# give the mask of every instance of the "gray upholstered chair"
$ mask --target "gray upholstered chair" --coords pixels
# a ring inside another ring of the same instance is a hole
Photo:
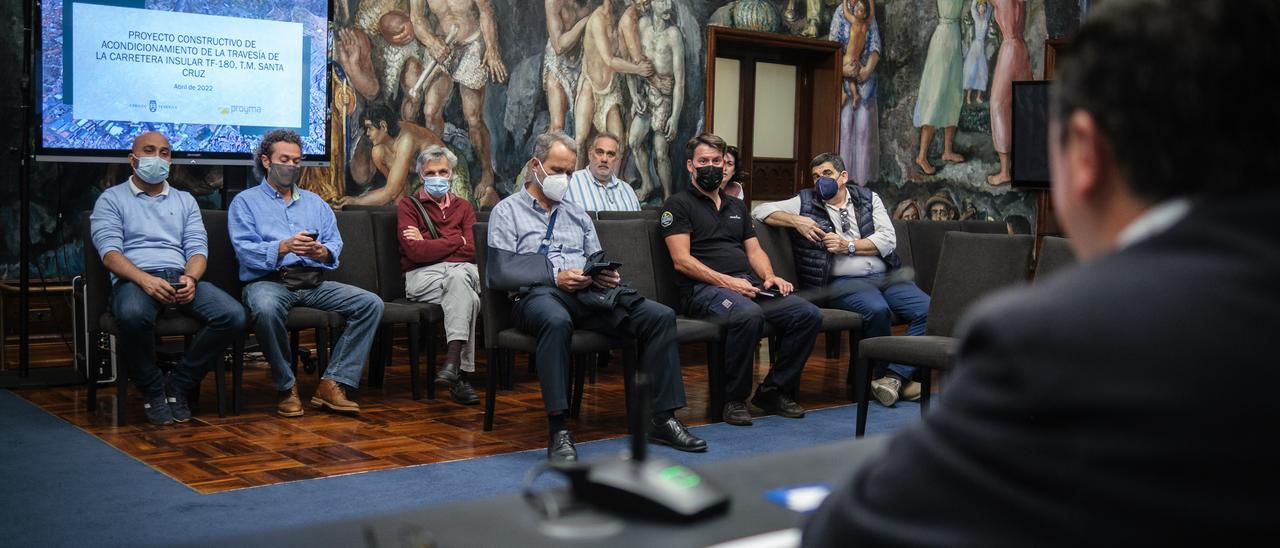
[[[85,286],[86,330],[90,334],[86,348],[86,359],[91,365],[102,359],[99,353],[96,334],[103,333],[114,336],[120,333],[119,326],[111,311],[110,300],[112,289],[110,274],[103,263],[93,242],[89,217],[92,212],[86,211],[81,216],[81,237],[83,241],[83,251]],[[203,320],[173,309],[162,310],[155,321],[154,330],[156,337],[184,336],[184,350],[191,339],[204,325]],[[120,363],[116,372],[116,424],[122,426],[127,424],[127,398],[129,386],[129,371],[126,364]],[[225,383],[225,371],[224,362],[220,360],[215,363],[214,373],[219,416],[225,416],[226,411],[224,391]],[[88,377],[88,410],[93,411],[97,410],[98,366],[87,366]],[[223,230],[225,233],[225,213],[223,213]],[[209,223],[206,211],[205,224]]]
[[[337,226],[344,243],[338,268],[326,276],[327,280],[348,284],[379,295],[377,247],[370,213],[366,211],[339,211],[336,216]],[[370,359],[371,366],[368,372],[368,384],[373,387],[381,387],[386,363],[390,359],[389,352],[393,325],[406,324],[408,336],[411,393],[414,400],[420,399],[419,366],[419,337],[422,330],[422,316],[417,308],[408,305],[384,302],[384,307],[379,323],[378,344],[373,345],[374,351]]]
[[[865,431],[874,361],[895,363],[937,370],[948,370],[952,365],[958,342],[953,336],[958,321],[971,304],[995,290],[1025,281],[1029,270],[1034,239],[1030,236],[969,233],[954,231],[945,234],[934,283],[925,335],[876,337],[864,339],[859,345],[861,355],[856,364],[858,405],[856,434],[861,437]],[[931,390],[931,371],[926,371],[922,377],[921,412],[927,411]]]
[[[532,354],[536,351],[537,339],[514,327],[511,300],[503,292],[490,289],[486,286],[482,291],[481,302],[484,330],[484,345],[488,354],[488,370],[486,382],[484,431],[491,431],[494,423],[499,370],[511,370],[514,352],[524,352]],[[633,373],[636,362],[636,341],[632,339],[620,339],[588,330],[575,330],[571,338],[570,353],[574,356],[593,355],[617,348],[624,349],[624,383],[627,393],[627,408],[630,409],[630,397]],[[482,285],[485,281],[487,246],[487,223],[477,222],[473,228],[477,252],[477,264]],[[579,362],[574,369],[574,388],[570,396],[570,416],[576,415],[580,408],[586,365]]]
[[[1036,262],[1035,281],[1039,282],[1060,271],[1073,266],[1076,262],[1076,257],[1066,238],[1051,236],[1043,237],[1040,253]]]
[[[378,276],[378,293],[384,302],[416,309],[420,315],[421,327],[419,338],[427,359],[427,399],[434,399],[434,378],[437,364],[435,328],[443,322],[443,309],[439,304],[410,301],[406,298],[405,281],[400,264],[399,229],[396,211],[376,211],[370,213],[373,226],[373,234]],[[388,336],[383,342],[382,351],[379,355],[379,369],[388,361],[391,340]]]
[[[772,264],[775,274],[796,285],[796,295],[809,300],[821,308],[822,322],[820,331],[826,333],[829,341],[834,340],[837,344],[835,348],[829,343],[826,354],[828,358],[838,357],[838,341],[842,332],[848,332],[850,355],[846,383],[852,385],[853,381],[853,367],[857,359],[858,347],[862,329],[862,317],[859,313],[838,309],[825,307],[827,299],[823,288],[812,288],[802,287],[795,267],[795,257],[790,237],[786,228],[774,227],[761,222],[756,224],[758,241]],[[771,363],[776,355],[776,344],[771,337],[770,352]]]

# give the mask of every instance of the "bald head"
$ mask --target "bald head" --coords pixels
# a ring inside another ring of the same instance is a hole
[[[167,138],[161,133],[154,131],[148,131],[137,136],[134,140],[131,149],[131,153],[134,157],[153,156],[158,156],[166,160],[171,160],[171,153],[170,144]]]

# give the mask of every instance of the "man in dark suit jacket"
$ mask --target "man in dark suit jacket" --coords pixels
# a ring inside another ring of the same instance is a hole
[[[882,457],[859,468],[850,483],[834,492],[806,526],[805,546],[849,545],[1222,545],[1239,538],[1274,538],[1280,527],[1280,454],[1273,439],[1280,408],[1266,392],[1280,387],[1280,372],[1272,345],[1280,325],[1280,229],[1272,213],[1280,198],[1276,163],[1258,161],[1280,148],[1276,127],[1280,111],[1272,90],[1255,84],[1256,75],[1280,73],[1279,51],[1280,5],[1273,0],[1233,1],[1143,0],[1106,2],[1097,8],[1059,62],[1050,114],[1049,141],[1055,211],[1083,263],[1031,288],[1004,293],[978,304],[961,327],[961,350],[941,403],[921,424],[897,435]]]

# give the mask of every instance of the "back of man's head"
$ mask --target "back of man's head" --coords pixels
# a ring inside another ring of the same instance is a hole
[[[1090,112],[1108,141],[1117,166],[1137,198],[1150,202],[1207,192],[1241,192],[1274,185],[1280,166],[1265,159],[1280,148],[1280,104],[1273,86],[1263,82],[1280,71],[1280,3],[1276,0],[1111,0],[1097,7],[1057,61],[1051,115],[1062,122],[1075,110]],[[1065,132],[1049,138],[1063,139]]]

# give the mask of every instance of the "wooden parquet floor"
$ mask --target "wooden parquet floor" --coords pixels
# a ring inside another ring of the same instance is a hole
[[[114,427],[115,390],[99,390],[99,408],[93,413],[88,412],[85,386],[18,390],[14,392],[202,494],[344,474],[463,459],[530,449],[546,449],[546,424],[536,375],[530,374],[524,356],[516,358],[514,390],[500,390],[493,432],[482,432],[483,405],[464,406],[453,403],[445,389],[437,390],[436,400],[425,400],[411,399],[406,348],[397,346],[393,363],[387,370],[383,387],[361,389],[351,393],[363,410],[358,416],[337,415],[308,408],[304,417],[282,418],[274,414],[275,396],[265,362],[246,362],[243,414],[218,418],[212,376],[206,377],[195,417],[188,423],[163,427],[150,426],[143,417],[139,391],[130,389],[128,426]],[[608,368],[600,370],[596,384],[585,386],[581,417],[570,422],[576,439],[581,442],[626,435],[626,423],[620,360],[616,357]],[[844,381],[848,361],[847,346],[839,359],[824,358],[824,340],[821,336],[803,374],[799,402],[809,410],[848,403]],[[689,425],[705,424],[708,393],[705,357],[700,347],[687,346],[682,349],[683,376],[689,405],[678,416]],[[300,394],[306,404],[318,381],[316,375],[299,373]],[[483,402],[485,365],[482,357],[472,381]],[[763,342],[755,365],[757,381],[767,371],[767,352]]]

